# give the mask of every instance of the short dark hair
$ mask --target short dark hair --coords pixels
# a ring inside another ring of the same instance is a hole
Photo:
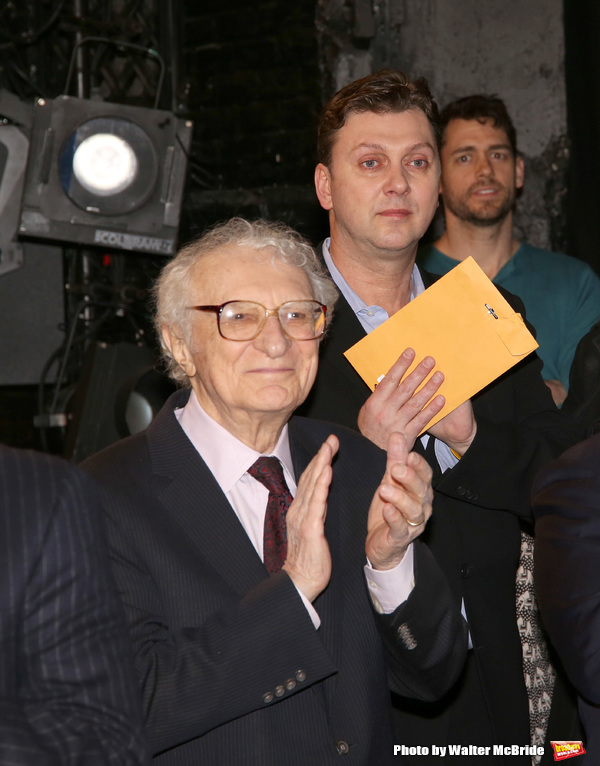
[[[438,109],[425,79],[421,78],[411,81],[401,70],[385,69],[357,80],[340,89],[325,106],[322,112],[318,127],[317,144],[317,154],[318,162],[330,167],[335,135],[345,124],[350,114],[359,112],[396,113],[418,108],[424,113],[432,127],[436,142],[439,146],[440,134]]]
[[[488,120],[492,120],[494,127],[501,129],[505,132],[513,155],[517,156],[517,140],[515,127],[508,113],[505,103],[496,95],[476,94],[452,101],[443,108],[440,114],[441,138],[441,145],[445,143],[445,130],[452,119],[476,120],[482,123]]]

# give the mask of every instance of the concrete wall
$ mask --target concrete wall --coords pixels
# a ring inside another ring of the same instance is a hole
[[[562,0],[430,0],[299,0],[291,4],[282,0],[263,0],[252,6],[243,0],[194,2],[183,0],[185,19],[185,69],[190,75],[188,104],[195,124],[192,170],[194,181],[188,195],[183,230],[185,240],[215,220],[237,213],[251,217],[258,215],[286,220],[317,241],[327,231],[327,221],[316,202],[312,182],[316,122],[321,103],[345,83],[385,66],[399,67],[414,75],[425,75],[439,104],[475,92],[493,92],[505,99],[515,121],[526,164],[526,183],[516,216],[517,235],[537,245],[568,251],[565,235],[566,116],[563,57]],[[439,220],[431,233],[440,233]]]
[[[331,90],[357,77],[385,66],[399,67],[414,76],[425,76],[440,106],[455,98],[477,92],[495,93],[505,100],[517,128],[519,145],[527,163],[525,190],[519,203],[516,223],[518,235],[537,245],[565,250],[564,231],[565,225],[564,204],[567,152],[566,137],[566,108],[563,64],[564,54],[561,0],[458,0],[374,0],[373,5],[362,0],[319,0],[317,14],[321,21],[323,57],[331,73],[326,85]]]

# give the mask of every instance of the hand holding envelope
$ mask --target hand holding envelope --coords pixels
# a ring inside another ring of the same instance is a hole
[[[474,435],[475,422],[468,399],[538,347],[522,320],[472,258],[468,258],[379,327],[347,351],[345,355],[372,390],[378,389],[361,410],[358,427],[381,431],[378,439],[366,433],[374,442],[386,444],[382,429],[403,430],[409,440],[427,430],[448,443],[448,432],[459,442],[471,431],[465,442],[467,447]],[[412,353],[398,356],[404,349],[414,349]],[[454,416],[432,428],[452,412]]]
[[[385,450],[391,434],[399,432],[405,435],[409,449],[413,448],[416,439],[444,406],[445,398],[441,395],[434,396],[444,381],[443,373],[435,371],[423,387],[419,386],[436,365],[433,357],[426,357],[404,378],[404,374],[415,358],[414,349],[406,349],[361,408],[358,417],[359,429],[363,435]],[[469,399],[429,428],[430,433],[445,443],[462,456],[474,438],[476,431],[476,423],[471,404]]]

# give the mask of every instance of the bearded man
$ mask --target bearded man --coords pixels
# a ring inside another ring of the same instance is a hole
[[[441,111],[441,197],[443,202],[446,230],[434,244],[420,248],[418,262],[431,273],[443,274],[471,255],[494,282],[520,297],[524,302],[528,319],[536,329],[539,346],[538,353],[544,364],[542,373],[557,405],[562,404],[567,395],[570,369],[578,342],[600,318],[600,279],[587,264],[563,254],[542,250],[515,238],[513,231],[513,213],[517,196],[524,183],[524,162],[517,150],[516,130],[503,101],[494,96],[474,95],[451,102]]]

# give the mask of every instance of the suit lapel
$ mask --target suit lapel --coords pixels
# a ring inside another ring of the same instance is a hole
[[[344,352],[367,335],[365,331],[354,312],[343,295],[340,294],[335,310],[330,331],[322,343],[321,358],[347,379],[357,393],[366,398],[368,388],[363,380],[344,356]],[[422,269],[419,269],[426,289],[437,279]],[[317,253],[322,260],[322,246],[317,247]],[[301,413],[309,411],[300,409]],[[322,261],[324,267],[326,270],[326,264]]]
[[[433,275],[425,270],[420,266],[418,266],[419,271],[423,280],[424,285],[425,289],[426,289],[439,279],[439,276]]]
[[[314,606],[321,620],[320,634],[324,645],[335,663],[339,666],[343,639],[342,622],[344,590],[340,579],[337,578],[334,569],[329,585],[315,601]],[[310,422],[293,419],[289,423],[290,446],[297,482],[306,467],[321,445],[300,423]],[[335,501],[335,496],[330,495],[325,526],[325,533],[334,562],[338,559],[337,552],[339,548],[339,509]],[[324,681],[328,704],[332,704],[333,694],[336,684],[337,674]]]
[[[174,394],[148,428],[147,433],[157,494],[172,519],[183,531],[203,557],[239,596],[266,578],[268,574],[233,509],[206,465],[177,422],[172,410],[185,404],[190,393],[179,391]],[[320,636],[334,663],[339,664],[342,640],[341,616],[343,612],[343,588],[334,575],[330,584],[314,603],[321,620]],[[291,452],[297,482],[320,445],[304,426],[300,429],[293,418],[289,427]],[[332,497],[325,525],[326,534],[334,560],[339,547],[339,526],[338,509]],[[317,699],[331,706],[336,682],[335,674],[324,682],[325,698],[316,690]]]
[[[242,594],[268,576],[262,562],[233,509],[210,471],[177,422],[173,410],[187,402],[188,392],[179,391],[172,396],[147,430],[153,469],[157,482],[158,496],[172,518],[202,554],[203,559],[208,561],[236,593]]]
[[[361,389],[366,385],[343,355],[346,350],[363,338],[366,334],[362,326],[344,296],[340,293],[334,312],[331,329],[323,341],[321,355],[327,358],[328,362],[346,377],[355,385],[359,385]],[[330,274],[322,256],[322,242],[316,249],[316,253],[326,273]]]
[[[340,294],[335,310],[331,333],[324,342],[322,354],[330,364],[351,381],[355,389],[367,398],[367,385],[344,356],[344,352],[354,344],[366,336],[366,333],[344,296]],[[419,267],[419,271],[426,289],[438,279]],[[420,439],[417,439],[413,448],[418,453],[425,457],[425,450]],[[317,251],[319,255],[322,251],[320,245]],[[434,442],[433,436],[430,440],[432,447]],[[437,465],[437,459],[434,458],[434,464]]]
[[[327,336],[324,342],[324,347],[332,358],[334,354],[345,364],[338,364],[340,370],[350,369],[354,371],[349,362],[343,356],[343,352],[366,336],[366,332],[344,296],[340,294],[335,310],[334,315],[331,334]],[[437,279],[422,269],[419,269],[426,290]]]
[[[335,311],[331,331],[323,342],[323,353],[331,364],[337,368],[342,374],[354,383],[360,384],[362,389],[366,384],[344,356],[344,352],[367,335],[362,326],[344,296],[340,294]]]

